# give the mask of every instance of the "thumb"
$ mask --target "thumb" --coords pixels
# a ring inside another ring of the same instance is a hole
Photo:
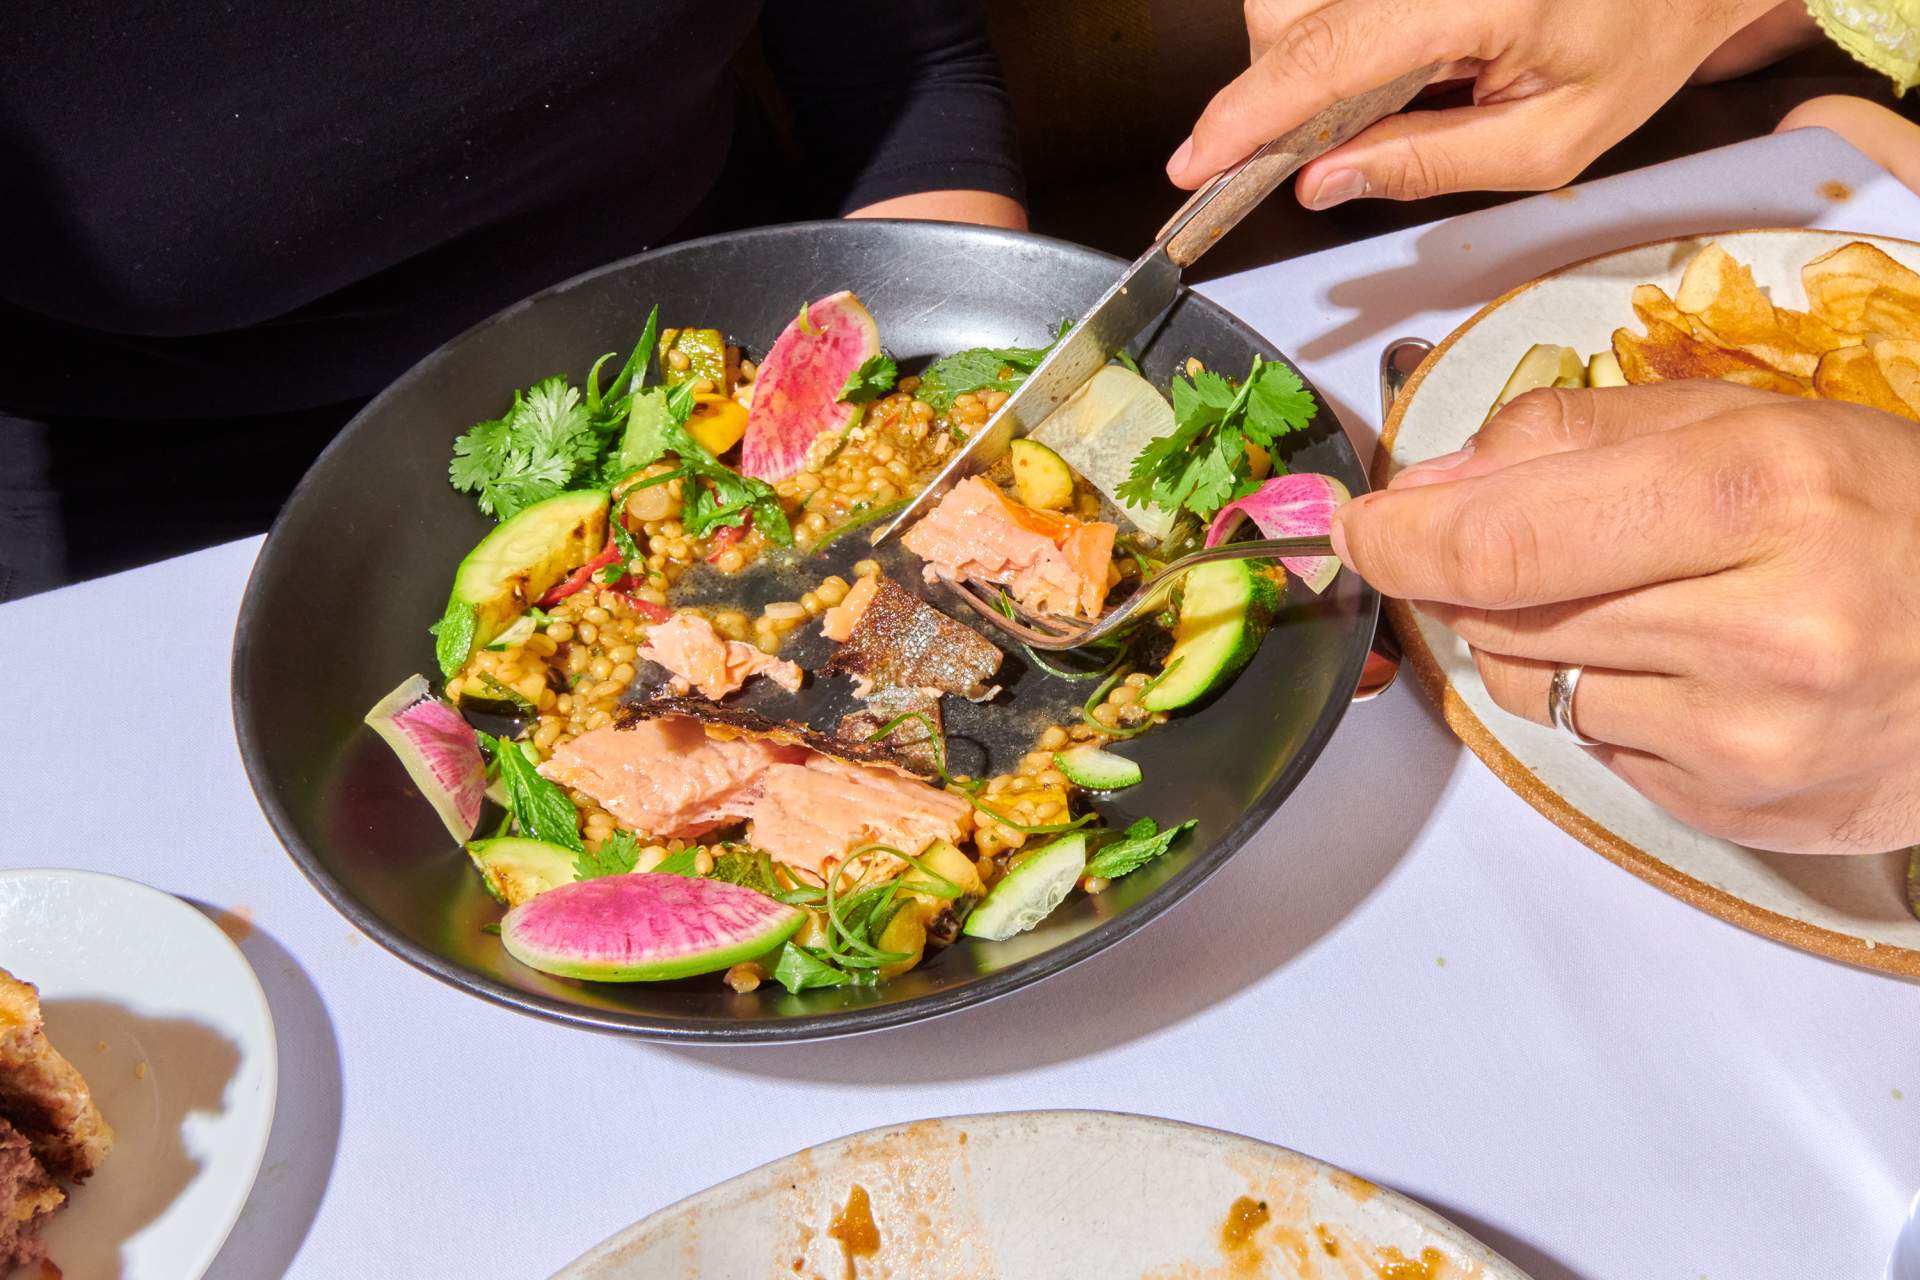
[[[1573,141],[1585,131],[1569,129],[1557,93],[1493,104],[1404,113],[1385,118],[1346,144],[1304,166],[1296,182],[1300,203],[1311,209],[1325,209],[1360,196],[1409,201],[1467,190],[1534,190],[1560,186],[1573,178],[1591,157]]]

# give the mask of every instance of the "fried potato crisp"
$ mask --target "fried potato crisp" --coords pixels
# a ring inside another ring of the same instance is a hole
[[[1866,242],[1855,242],[1808,262],[1801,275],[1810,306],[1805,312],[1776,306],[1745,266],[1716,244],[1707,246],[1689,262],[1673,297],[1651,283],[1635,287],[1630,302],[1646,334],[1623,328],[1613,334],[1613,351],[1629,384],[1693,378],[1713,378],[1796,396],[1845,400],[1920,421],[1920,275]]]

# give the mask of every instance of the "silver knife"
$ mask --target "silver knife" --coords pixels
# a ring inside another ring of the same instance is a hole
[[[876,546],[923,517],[959,481],[986,469],[1007,453],[1011,442],[1035,429],[1177,298],[1182,273],[1280,184],[1307,163],[1403,107],[1429,82],[1438,68],[1428,66],[1364,94],[1342,100],[1215,177],[1192,196],[1160,231],[1153,246],[1136,259],[916,498],[871,537]]]

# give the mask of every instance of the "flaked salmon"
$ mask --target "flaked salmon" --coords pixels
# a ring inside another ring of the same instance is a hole
[[[588,732],[560,746],[537,770],[553,782],[587,794],[621,822],[656,837],[694,836],[746,815],[741,796],[775,763],[803,761],[810,753],[802,747],[744,736],[723,739],[709,736],[698,721],[681,716],[623,722]]]
[[[882,767],[855,764],[816,754],[801,764],[774,764],[766,770],[752,798],[747,842],[787,864],[816,873],[865,845],[877,844],[916,855],[936,840],[958,841],[971,810],[965,799]]]
[[[937,839],[960,840],[971,810],[966,800],[923,781],[916,760],[882,744],[833,740],[810,729],[690,699],[665,699],[633,709],[615,725],[589,732],[560,747],[539,771],[553,781],[583,792],[624,823],[655,837],[695,836],[730,822],[747,821],[747,841],[783,862],[813,872],[867,844],[882,844],[915,854]]]
[[[1109,574],[1116,526],[1108,522],[1086,521],[1059,513],[1028,508],[1009,499],[989,481],[976,475],[961,482],[903,536],[904,545],[927,563],[929,575],[1006,585],[1015,600],[1033,612],[1098,618],[1110,583]]]
[[[867,592],[855,621],[821,671],[854,676],[856,696],[866,700],[877,691],[907,690],[954,694],[978,701],[991,697],[997,689],[989,684],[1004,658],[999,648],[975,630],[941,612],[891,580],[876,576],[860,579],[861,585],[874,584]]]
[[[829,608],[823,613],[821,633],[824,637],[837,643],[843,643],[850,638],[874,598],[881,578],[877,573],[857,579],[840,604]]]
[[[716,701],[740,689],[753,675],[764,675],[791,692],[800,690],[804,672],[794,663],[773,657],[755,646],[721,636],[704,616],[681,611],[665,622],[650,627],[638,656],[664,668],[672,674],[675,692],[683,694],[691,690]]]

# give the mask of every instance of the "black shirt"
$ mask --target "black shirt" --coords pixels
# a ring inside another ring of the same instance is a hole
[[[974,0],[776,0],[764,7],[753,0],[318,0],[292,5],[249,0],[12,0],[0,25],[0,410],[28,418],[238,416],[303,409],[367,395],[466,325],[543,286],[690,231],[842,211],[891,196],[946,187],[1019,194],[1005,98]],[[791,109],[801,159],[789,170],[734,69],[757,24],[771,71]]]

